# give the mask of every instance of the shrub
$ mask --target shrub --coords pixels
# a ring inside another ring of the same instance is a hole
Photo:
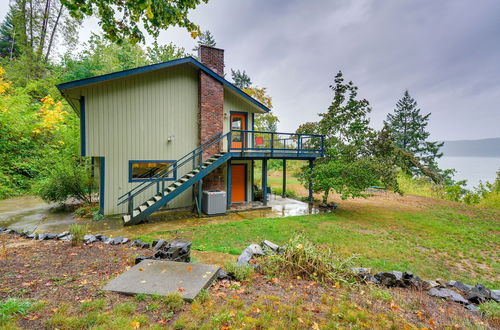
[[[74,198],[90,205],[93,201],[92,195],[93,191],[96,187],[96,181],[91,174],[91,167],[87,161],[76,162],[69,160],[62,160],[48,173],[46,178],[42,180],[35,185],[34,192],[44,200],[48,202],[64,203],[69,198]]]
[[[298,194],[294,191],[289,189],[286,189],[285,196],[286,197],[288,198],[299,199],[299,198]],[[274,188],[273,190],[273,194],[277,195],[282,196],[282,188]]]
[[[284,276],[297,277],[329,283],[342,282],[346,282],[353,278],[351,269],[353,265],[353,261],[358,257],[354,255],[348,258],[341,258],[335,255],[330,248],[321,247],[316,245],[312,242],[303,234],[299,233],[289,240],[282,254],[273,255],[263,258],[261,264],[264,273],[273,276]]]
[[[240,281],[244,281],[249,280],[252,276],[254,272],[254,268],[250,265],[243,265],[239,266],[234,262],[228,262],[224,264],[224,269],[232,276],[237,280]]]
[[[86,231],[84,227],[78,224],[73,224],[69,226],[69,231],[72,236],[71,244],[75,246],[83,242],[83,238],[85,234],[85,230]]]

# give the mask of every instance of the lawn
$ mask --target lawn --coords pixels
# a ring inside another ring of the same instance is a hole
[[[297,232],[304,232],[315,242],[334,249],[339,254],[345,256],[353,254],[359,254],[359,266],[370,267],[376,270],[392,270],[411,271],[422,277],[432,279],[438,278],[462,280],[468,283],[480,282],[500,289],[500,267],[498,251],[500,251],[500,224],[498,212],[483,210],[478,208],[473,211],[450,207],[449,205],[436,205],[411,210],[378,207],[366,205],[362,207],[346,207],[332,213],[282,218],[266,218],[188,228],[171,232],[158,232],[149,234],[140,238],[152,240],[161,237],[179,237],[192,240],[194,249],[205,251],[214,251],[237,255],[250,243],[258,243],[265,239],[281,244],[286,244],[287,240]]]

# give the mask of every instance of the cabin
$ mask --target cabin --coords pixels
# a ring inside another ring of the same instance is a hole
[[[316,135],[254,131],[254,117],[269,112],[268,108],[225,79],[224,74],[224,50],[202,45],[199,50],[199,59],[188,57],[56,85],[59,90],[80,118],[81,134],[81,155],[91,157],[99,185],[100,212],[104,215],[124,214],[124,224],[135,224],[141,222],[154,212],[159,210],[192,207],[200,213],[203,191],[226,191],[228,209],[232,204],[253,201],[255,194],[253,181],[255,162],[262,161],[262,187],[264,204],[268,202],[267,175],[267,160],[272,159],[308,159],[311,167],[315,158],[323,156],[323,137]]]

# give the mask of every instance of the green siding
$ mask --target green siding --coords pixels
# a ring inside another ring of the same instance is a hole
[[[87,155],[105,157],[106,161],[105,176],[105,214],[125,213],[127,209],[126,205],[116,206],[118,197],[140,183],[129,183],[129,160],[177,160],[197,146],[198,138],[197,116],[198,108],[198,75],[196,70],[186,66],[177,67],[129,77],[91,86],[82,91],[86,101],[86,121]],[[169,204],[170,208],[190,206],[192,190],[190,189]],[[151,197],[154,189],[150,189],[135,200],[136,205]],[[173,142],[167,142],[169,136],[174,136]],[[185,173],[179,172],[178,176]]]

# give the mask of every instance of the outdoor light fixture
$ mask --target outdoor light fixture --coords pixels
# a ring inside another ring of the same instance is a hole
[[[175,136],[173,135],[172,135],[167,138],[167,142],[172,142],[173,141]]]

